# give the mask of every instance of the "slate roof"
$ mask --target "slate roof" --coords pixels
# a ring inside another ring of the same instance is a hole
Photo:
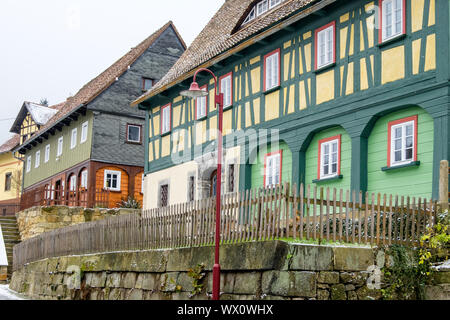
[[[317,9],[338,0],[287,0],[244,26],[240,27],[253,5],[259,2],[254,0],[226,0],[223,5],[180,58],[164,77],[149,91],[134,101],[132,107],[162,92],[173,85],[182,81],[191,76],[190,72],[200,66],[204,66],[210,60],[226,52],[246,40],[262,32],[273,25],[282,21],[311,5],[318,4]],[[305,13],[307,16],[313,11]]]
[[[22,146],[24,146],[48,130],[82,106],[86,105],[92,101],[108,88],[122,75],[128,70],[128,67],[132,65],[169,27],[172,27],[175,32],[184,46],[186,46],[172,21],[169,21],[162,27],[131,50],[107,69],[80,89],[76,95],[70,98],[60,107],[60,111],[54,116],[31,138]]]
[[[16,147],[19,145],[20,141],[20,136],[16,134],[14,136],[7,141],[2,145],[0,147],[0,154],[2,154],[10,152]]]

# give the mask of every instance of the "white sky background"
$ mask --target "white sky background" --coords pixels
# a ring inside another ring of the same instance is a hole
[[[188,46],[200,32],[224,2],[224,0],[165,0],[161,1],[151,0],[0,0],[0,144],[10,138],[9,130],[14,120],[3,120],[15,118],[24,101],[38,102],[43,98],[47,98],[51,106],[64,101],[70,96],[76,94],[81,87],[98,75],[126,53],[170,20],[172,20]]]

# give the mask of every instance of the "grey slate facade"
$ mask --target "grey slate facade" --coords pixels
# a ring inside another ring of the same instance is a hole
[[[137,60],[120,78],[88,105],[88,109],[94,111],[93,138],[91,160],[101,162],[133,166],[143,166],[145,161],[144,152],[144,144],[133,144],[127,143],[127,124],[142,125],[142,141],[144,136],[145,124],[145,112],[137,108],[130,108],[130,103],[138,97],[143,94],[142,87],[143,78],[153,79],[155,83],[160,80],[185,51],[184,43],[179,38],[173,28],[169,27],[163,33]]]

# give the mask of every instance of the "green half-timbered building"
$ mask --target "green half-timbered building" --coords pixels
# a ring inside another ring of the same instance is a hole
[[[449,158],[449,19],[450,11],[449,0],[354,0],[350,1],[318,0],[227,0],[188,49],[162,80],[151,90],[132,103],[147,112],[144,207],[149,208],[209,197],[215,192],[216,163],[214,151],[218,113],[213,101],[214,83],[206,73],[198,80],[210,93],[209,97],[196,101],[180,96],[180,91],[187,89],[192,81],[193,73],[200,67],[210,68],[218,77],[220,90],[225,96],[224,121],[225,150],[223,176],[225,192],[261,187],[284,182],[313,184],[318,186],[432,198],[438,199],[439,162]]]

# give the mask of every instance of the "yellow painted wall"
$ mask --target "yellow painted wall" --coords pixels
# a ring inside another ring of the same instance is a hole
[[[12,153],[6,153],[0,155],[0,201],[12,200],[18,197],[20,193],[20,190],[21,182],[17,180],[21,177],[22,167],[22,162],[17,160],[13,157]],[[11,187],[11,191],[5,192],[5,181],[7,173],[12,173],[14,182],[13,180]],[[14,181],[20,182],[18,183]]]

